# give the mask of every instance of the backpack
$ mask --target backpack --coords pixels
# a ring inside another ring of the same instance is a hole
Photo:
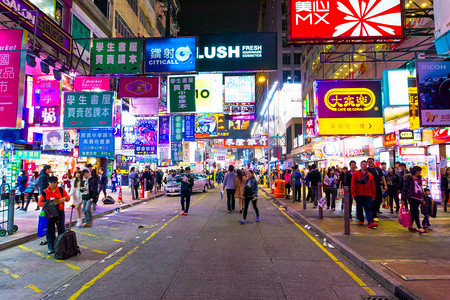
[[[45,201],[43,206],[43,210],[45,213],[45,218],[47,219],[57,217],[59,216],[59,204],[57,205],[56,206],[53,202],[46,199],[46,194],[44,190],[42,193],[42,195]],[[63,189],[62,187],[58,187],[58,188],[62,197],[63,194]]]
[[[250,198],[254,195],[253,194],[251,187],[247,186],[245,186],[244,189],[243,194],[244,198]]]
[[[72,217],[73,211],[75,205],[72,206],[70,217],[69,228],[65,230],[63,234],[59,234],[55,242],[55,252],[54,256],[56,259],[63,260],[73,256],[80,255],[81,253],[78,246],[77,242],[76,233],[71,230]]]
[[[110,196],[106,196],[106,197],[102,199],[102,202],[105,204],[114,204],[115,202],[115,200]]]

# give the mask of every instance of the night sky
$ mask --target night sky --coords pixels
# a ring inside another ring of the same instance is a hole
[[[257,32],[257,27],[261,0],[180,0],[181,10],[178,15],[178,19],[180,27],[180,36],[187,35],[194,35],[210,33],[234,33]]]

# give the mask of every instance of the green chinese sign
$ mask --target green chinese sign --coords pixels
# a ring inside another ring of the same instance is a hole
[[[91,52],[91,73],[96,74],[137,74],[141,73],[142,59],[142,39],[124,39],[93,39],[93,46]]]
[[[172,113],[181,112],[179,113],[191,112],[196,112],[195,99],[195,76],[169,76],[169,104],[170,112]]]
[[[18,150],[17,152],[16,150],[15,157],[17,159],[23,159],[27,160],[32,159],[40,159],[40,156],[41,152],[39,151],[26,151]]]
[[[114,112],[113,107],[116,97],[116,92],[66,92],[64,95],[64,100],[65,104],[64,109],[64,123],[63,121],[64,128],[112,128],[113,124],[113,118]]]
[[[171,148],[172,160],[173,164],[184,161],[183,160],[183,143],[181,142],[172,142],[171,144]]]
[[[172,115],[171,118],[171,126],[170,124],[171,132],[171,142],[181,142],[183,137],[182,127],[183,125],[183,116],[181,115]]]

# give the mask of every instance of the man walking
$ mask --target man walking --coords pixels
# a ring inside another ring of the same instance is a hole
[[[107,196],[106,192],[107,182],[108,184],[108,179],[103,167],[102,166],[99,170],[100,175],[99,188],[98,194],[101,195],[99,194],[103,191],[105,197]]]
[[[302,180],[302,176],[298,169],[298,165],[294,165],[294,174],[293,174],[295,182],[294,191],[294,202],[301,202],[301,194]]]
[[[131,192],[132,194],[135,193],[135,198],[133,199],[138,200],[139,198],[139,191],[138,193],[139,185],[139,177],[136,171],[135,172],[135,167],[132,167],[130,170],[129,178],[130,182]]]
[[[312,164],[311,167],[312,170],[308,173],[308,180],[310,183],[312,190],[312,196],[314,203],[314,207],[312,208],[317,208],[318,202],[317,196],[318,186],[319,183],[322,182],[322,176],[319,170],[317,170],[317,168],[316,164]]]
[[[375,198],[376,194],[376,189],[374,179],[372,174],[368,170],[368,165],[366,161],[362,161],[360,165],[361,166],[361,170],[355,172],[352,177],[351,186],[351,193],[352,197],[356,200],[357,206],[357,217],[359,221],[359,225],[364,225],[364,219],[363,208],[365,213],[368,224],[368,228],[376,228],[378,224],[374,222],[372,215],[372,203]]]
[[[372,203],[372,209],[373,219],[375,222],[379,222],[378,215],[379,212],[380,214],[380,208],[382,201],[382,183],[384,188],[388,187],[387,186],[387,185],[383,172],[380,168],[375,166],[374,159],[372,158],[368,158],[367,161],[368,167],[367,169],[369,173],[371,173],[374,179],[376,190],[376,197],[375,195],[374,200]]]
[[[231,213],[235,208],[235,182],[236,174],[234,171],[234,166],[230,165],[227,173],[224,178],[223,185],[223,190],[227,189],[226,190],[227,196],[227,205],[228,213]]]
[[[181,203],[182,215],[188,215],[188,213],[190,205],[190,200],[192,192],[192,188],[194,185],[194,180],[192,176],[190,174],[190,167],[186,167],[185,169],[185,173],[181,175],[179,180],[178,178],[178,182],[182,181],[181,182],[181,192],[180,190],[181,197],[180,201]]]
[[[403,193],[404,185],[404,176],[410,173],[407,168],[405,163],[400,163],[399,165],[399,169],[397,173],[398,179],[398,184],[397,188],[398,192],[401,196],[402,203],[407,211],[408,211],[408,201],[407,201],[405,193]]]
[[[352,160],[349,164],[350,168],[350,170],[349,170],[343,174],[343,178],[342,182],[344,187],[346,186],[349,187],[349,191],[351,191],[352,182],[352,178],[356,171],[357,171],[356,162]],[[350,215],[350,219],[352,219],[352,210],[353,200],[354,198],[350,192],[349,199]]]

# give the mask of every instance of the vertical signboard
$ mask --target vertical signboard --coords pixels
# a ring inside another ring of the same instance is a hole
[[[60,91],[61,81],[55,80],[53,75],[38,75],[33,77],[33,106],[60,106]]]
[[[185,115],[184,118],[184,141],[195,141],[195,115]]]
[[[171,145],[171,153],[172,161],[175,165],[176,164],[183,161],[183,143],[181,142],[172,142]]]
[[[408,86],[409,108],[409,115],[410,129],[416,129],[420,128],[420,120],[418,108],[418,93],[415,78],[409,78],[408,81]]]
[[[183,137],[182,134],[183,116],[179,115],[171,115],[170,125],[171,129],[171,135],[170,139],[172,143],[175,142],[181,142]]]
[[[0,30],[0,105],[0,128],[21,128],[23,100],[24,76],[24,59],[26,51],[20,51],[26,48],[25,44],[27,35],[21,28],[16,30]]]
[[[195,100],[195,76],[177,76],[175,77],[169,76],[168,79],[169,82],[168,105],[169,112],[173,113],[194,112],[196,111]]]
[[[201,74],[195,76],[195,93],[196,101],[195,101],[197,113],[223,113],[223,78],[222,74]]]
[[[114,157],[114,152],[115,146],[114,141],[114,133],[112,127],[111,129],[85,130],[80,130],[79,147],[79,157]]]
[[[137,133],[136,128],[133,124],[132,126],[122,126],[121,135],[122,133],[122,149],[125,150],[135,149],[135,145],[137,137]]]
[[[137,136],[135,144],[135,154],[140,155],[153,155],[157,153],[158,135],[158,118],[144,118],[136,120],[136,134]]]
[[[160,116],[159,119],[159,145],[169,145],[170,141],[169,140],[169,128],[170,130],[169,121],[170,120],[169,116]]]
[[[93,39],[93,46],[91,52],[91,72],[94,74],[136,74],[141,73],[142,55],[142,39],[124,39]]]

